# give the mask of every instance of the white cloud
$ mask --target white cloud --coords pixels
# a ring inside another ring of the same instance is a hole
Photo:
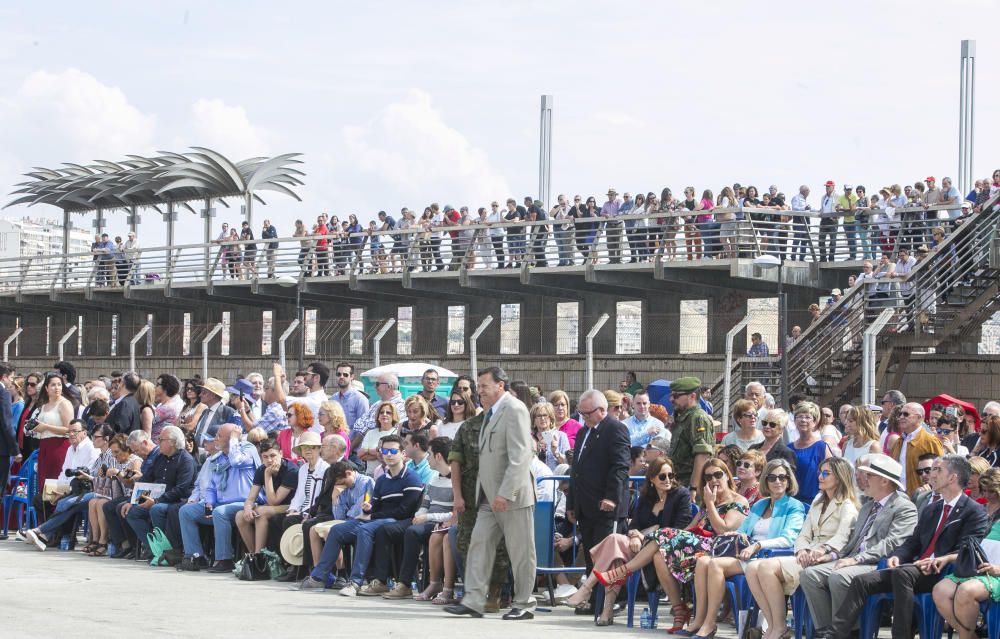
[[[422,205],[435,199],[445,198],[456,207],[460,204],[477,205],[494,198],[505,197],[511,193],[506,177],[493,166],[486,151],[476,146],[460,131],[448,125],[440,111],[433,106],[430,94],[413,88],[403,100],[391,104],[380,110],[365,126],[344,126],[342,133],[346,157],[345,167],[355,167],[385,199],[385,191],[395,191],[393,201],[411,202],[410,206]]]
[[[50,164],[60,161],[88,161],[97,158],[115,159],[126,153],[147,153],[154,150],[155,116],[144,113],[131,104],[120,88],[103,84],[92,75],[73,68],[57,73],[41,70],[31,73],[12,96],[0,99],[0,118],[5,123],[0,138],[9,152],[34,163]],[[44,153],[46,158],[35,158],[38,152]]]
[[[274,135],[266,129],[256,126],[252,124],[245,109],[241,106],[229,106],[221,99],[198,99],[192,106],[193,127],[192,144],[212,148],[234,161],[268,154]]]

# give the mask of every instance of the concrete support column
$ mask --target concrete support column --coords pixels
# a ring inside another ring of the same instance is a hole
[[[728,331],[747,314],[747,297],[733,293],[722,295],[713,295],[708,298],[707,321],[707,353],[714,354],[725,354],[725,338]],[[743,340],[737,338],[735,344],[744,344]]]
[[[674,295],[653,297],[643,302],[642,329],[642,354],[662,353],[669,354],[679,353],[680,347],[680,299]]]

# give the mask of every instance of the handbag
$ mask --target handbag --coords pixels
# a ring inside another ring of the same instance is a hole
[[[172,545],[163,531],[159,528],[154,528],[151,532],[147,534],[147,544],[153,556],[150,562],[150,566],[165,566],[169,564],[164,557],[165,552],[172,549]]]
[[[723,535],[715,537],[712,542],[712,557],[731,557],[736,558],[744,550],[750,546],[749,538],[744,534],[740,533],[736,534]]]
[[[251,553],[247,552],[234,566],[234,573],[239,580],[248,581],[270,580],[271,576],[267,557],[262,553]]]
[[[967,536],[960,541],[956,560],[954,563],[954,576],[961,578],[968,578],[976,576],[980,565],[988,561],[985,553],[978,540],[971,536]]]

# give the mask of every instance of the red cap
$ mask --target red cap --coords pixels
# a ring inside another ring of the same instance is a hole
[[[825,184],[825,186],[835,186],[835,182],[831,180],[828,180]]]
[[[936,182],[935,178],[933,176],[929,176],[925,178],[925,182]]]

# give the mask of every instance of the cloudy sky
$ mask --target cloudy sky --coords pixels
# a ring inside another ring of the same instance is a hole
[[[236,160],[255,155],[303,152],[307,175],[301,203],[273,193],[257,212],[275,219],[283,236],[291,233],[291,221],[325,211],[370,219],[378,209],[421,208],[432,201],[477,207],[495,199],[537,192],[539,95],[554,94],[553,193],[601,194],[612,185],[623,191],[718,187],[734,181],[793,192],[801,182],[817,186],[827,179],[876,186],[956,173],[960,39],[978,39],[976,174],[987,175],[1000,159],[990,154],[1000,134],[1000,44],[994,36],[1000,12],[993,0],[869,0],[865,2],[618,2],[574,0],[462,2],[89,2],[3,3],[0,10],[0,186],[6,194],[28,168],[207,145]],[[140,234],[146,247],[163,243],[162,225],[146,212]],[[58,210],[7,208],[6,215],[57,216]],[[123,215],[116,215],[111,231],[124,230]],[[238,205],[218,220],[237,221]]]

